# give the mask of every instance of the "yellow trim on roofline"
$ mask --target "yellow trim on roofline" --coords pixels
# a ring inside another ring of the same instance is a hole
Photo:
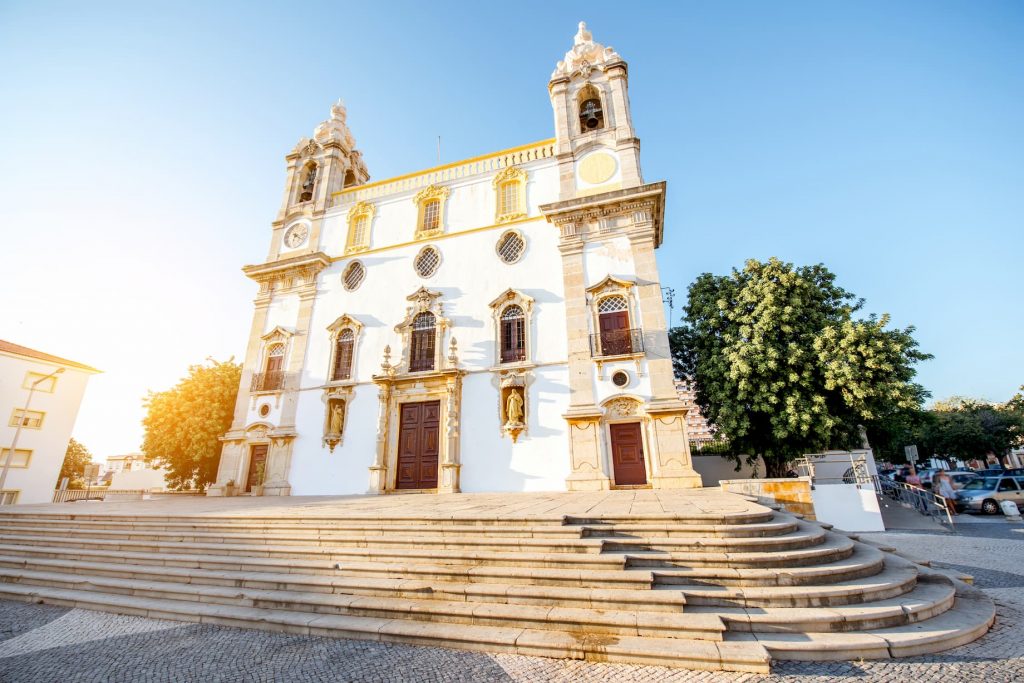
[[[409,246],[413,245],[431,243],[451,238],[498,228],[505,228],[509,226],[535,221],[544,221],[544,216],[533,216],[510,221],[502,222],[455,232],[444,233],[427,239],[420,239],[364,250],[352,254],[329,257],[332,264],[344,260],[357,260],[366,255]]]
[[[446,164],[417,171],[372,182],[354,186],[335,192],[330,196],[335,197],[356,191],[363,190],[429,173],[436,172],[502,155],[514,153],[523,150],[554,143],[557,138],[549,138],[543,140],[460,160]]]

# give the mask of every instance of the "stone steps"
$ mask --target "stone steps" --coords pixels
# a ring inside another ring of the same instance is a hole
[[[396,618],[492,626],[515,627],[572,632],[721,641],[726,628],[721,619],[713,614],[632,611],[539,605],[415,599],[352,594],[227,587],[89,576],[19,569],[0,569],[0,597],[8,585],[48,587],[173,600],[196,601],[206,603],[391,619]]]
[[[101,514],[89,506],[86,514],[0,512],[0,597],[245,627],[506,652],[765,673],[769,658],[826,659],[938,651],[978,637],[991,621],[987,597],[961,591],[963,584],[822,525],[721,494],[696,496],[693,503],[668,500],[660,509],[694,510],[692,514],[617,514],[620,492],[579,498],[579,509],[605,510],[601,515],[549,514],[565,505],[550,501],[530,507],[498,498],[494,505],[535,509],[494,516],[471,504],[473,496],[447,498],[447,509],[418,504],[419,515],[402,515],[401,509],[414,498],[384,497],[334,504],[334,509],[381,509],[380,514],[303,516],[304,506],[281,516]]]
[[[151,532],[228,534],[240,532],[288,538],[309,538],[332,537],[336,535],[378,537],[384,535],[431,537],[455,534],[467,536],[545,538],[580,538],[631,537],[654,538],[696,537],[704,539],[723,538],[768,537],[787,534],[797,530],[801,523],[793,519],[781,519],[763,523],[735,524],[660,524],[530,525],[438,525],[434,524],[342,522],[335,524],[324,524],[316,520],[301,523],[279,521],[275,524],[251,520],[230,521],[218,518],[175,523],[171,522],[69,519],[65,516],[55,519],[33,517],[21,520],[18,515],[0,519],[0,524],[8,531],[24,528],[52,528],[64,532],[71,530],[77,533],[93,530],[129,530],[141,533]]]
[[[793,607],[745,608],[686,606],[687,613],[710,614],[721,618],[731,632],[791,633],[842,632],[892,627],[929,619],[953,607],[955,588],[947,578],[930,576],[920,577],[912,590],[897,597],[865,603],[824,607]]]
[[[184,532],[76,529],[70,526],[54,527],[20,527],[4,530],[1,540],[57,538],[67,541],[105,541],[131,543],[190,544],[215,544],[219,547],[260,545],[264,546],[359,547],[423,548],[530,551],[547,552],[627,552],[639,550],[688,551],[715,550],[725,552],[768,552],[786,550],[797,550],[825,542],[829,535],[819,527],[807,525],[783,536],[724,538],[679,537],[659,539],[607,537],[514,538],[489,538],[485,536],[419,535],[352,535],[340,532],[315,536],[251,533]]]
[[[459,649],[607,662],[623,662],[708,670],[769,673],[770,659],[766,651],[758,642],[722,642],[676,638],[614,636],[533,629],[431,622],[406,619],[389,619],[258,608],[112,594],[92,591],[2,584],[0,588],[7,599],[113,612],[137,616],[277,631],[305,635],[449,647]]]

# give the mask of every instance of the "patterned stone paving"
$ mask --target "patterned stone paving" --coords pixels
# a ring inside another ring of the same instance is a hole
[[[1006,682],[1024,680],[1024,560],[1024,535],[997,538],[981,525],[960,524],[958,534],[885,533],[868,537],[900,547],[901,551],[976,575],[976,584],[997,601],[997,624],[988,635],[969,645],[941,654],[890,661],[810,663],[778,662],[771,677],[559,660],[279,634],[138,618],[74,609],[0,601],[0,681],[32,682],[69,681],[237,681],[482,682],[759,681],[823,682],[855,679],[860,683],[913,680],[917,683],[964,681]]]

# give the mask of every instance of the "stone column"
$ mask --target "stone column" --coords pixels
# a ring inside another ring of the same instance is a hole
[[[644,330],[646,359],[651,384],[652,398],[645,411],[651,416],[656,446],[652,455],[652,487],[657,488],[686,488],[703,486],[700,476],[693,470],[686,421],[687,407],[679,398],[676,390],[654,247],[655,237],[653,222],[649,214],[640,211],[634,218],[634,226],[629,232],[640,303],[641,326]]]
[[[261,284],[261,291],[255,300],[255,308],[235,406],[231,429],[220,439],[223,443],[216,482],[207,490],[207,496],[224,496],[224,485],[230,480],[237,480],[245,443],[245,430],[251,397],[250,390],[252,375],[258,368],[261,339],[266,323],[271,297],[269,287],[264,291],[265,284]]]
[[[460,459],[460,433],[461,377],[457,375],[446,380],[447,397],[446,404],[445,447],[440,468],[440,476],[438,484],[438,493],[457,493],[460,489],[459,479],[461,466]]]
[[[387,448],[389,425],[390,403],[391,389],[389,384],[379,383],[378,388],[379,409],[376,448],[374,464],[370,468],[370,482],[368,493],[382,493],[386,490],[387,478]]]
[[[563,236],[560,246],[562,258],[568,344],[568,364],[570,399],[569,407],[564,416],[569,425],[571,472],[567,480],[569,490],[602,490],[610,488],[610,480],[602,465],[600,453],[600,435],[599,422],[603,412],[594,403],[593,370],[590,348],[589,311],[586,300],[584,259],[583,254],[584,242],[579,234]]]

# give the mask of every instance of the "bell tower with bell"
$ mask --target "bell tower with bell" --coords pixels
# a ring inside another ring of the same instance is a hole
[[[676,392],[655,251],[662,241],[664,226],[665,182],[644,183],[640,165],[640,144],[631,122],[627,64],[614,49],[595,42],[585,23],[580,22],[572,47],[557,64],[548,85],[556,132],[555,154],[559,173],[559,201],[540,206],[548,221],[559,230],[568,341],[569,407],[563,415],[570,428],[571,471],[566,483],[569,490],[600,490],[618,486],[701,487],[701,479],[692,466],[685,417],[688,409]],[[626,459],[635,463],[637,451],[643,450],[643,466],[627,472]],[[625,431],[635,434],[627,445]]]
[[[553,109],[556,134],[556,155],[559,161],[560,179],[560,196],[562,200],[603,191],[639,186],[643,183],[639,158],[640,143],[635,134],[631,119],[628,94],[628,70],[626,62],[611,48],[595,42],[585,23],[580,21],[573,46],[557,64],[548,86]]]

